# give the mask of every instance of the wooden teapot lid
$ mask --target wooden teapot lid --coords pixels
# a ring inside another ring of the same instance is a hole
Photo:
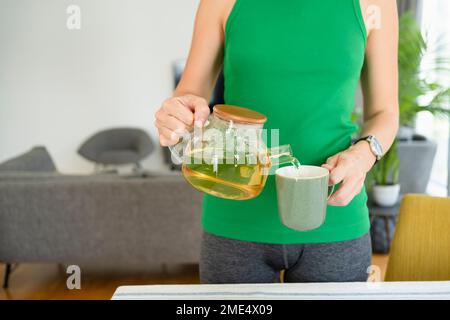
[[[250,124],[263,124],[267,121],[267,117],[260,113],[256,111],[249,109],[241,107],[230,105],[225,105],[215,105],[213,109],[213,113],[218,117],[223,120],[228,121],[232,121],[237,123]]]

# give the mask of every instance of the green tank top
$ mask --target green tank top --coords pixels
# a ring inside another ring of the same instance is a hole
[[[358,128],[351,120],[355,93],[363,64],[366,41],[366,31],[362,16],[359,0],[237,0],[227,21],[225,33],[224,58],[225,103],[245,107],[261,112],[268,117],[265,129],[279,129],[279,145],[291,144],[294,154],[303,165],[323,165],[328,157],[348,148],[351,143],[351,136]],[[279,244],[333,242],[354,239],[368,232],[369,224],[366,193],[364,189],[345,207],[328,206],[325,223],[315,230],[300,232],[287,228],[281,223],[278,213],[274,175],[268,177],[265,188],[257,198],[244,201],[226,200],[207,195],[204,199],[202,224],[205,231],[224,237],[247,241]]]

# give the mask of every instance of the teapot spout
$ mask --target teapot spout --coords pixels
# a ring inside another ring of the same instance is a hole
[[[296,166],[300,165],[298,161],[293,155],[292,149],[290,145],[283,145],[281,146],[273,147],[269,149],[268,150],[268,154],[271,166],[272,167],[277,167],[281,165],[288,164],[292,164]]]

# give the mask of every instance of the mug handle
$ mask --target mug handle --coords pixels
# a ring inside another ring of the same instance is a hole
[[[329,200],[333,193],[334,193],[335,189],[335,185],[332,185],[332,186],[328,186],[329,189],[328,194],[327,200]],[[331,191],[330,188],[331,187]]]

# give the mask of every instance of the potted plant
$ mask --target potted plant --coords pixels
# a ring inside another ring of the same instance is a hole
[[[427,74],[433,73],[438,80],[443,73],[450,73],[450,59],[439,57],[439,50],[444,46],[440,44],[430,45],[430,41],[425,39],[411,12],[408,12],[401,16],[399,26],[399,44],[398,53],[399,87],[400,129],[396,140],[391,148],[371,171],[368,177],[367,183],[368,189],[372,191],[372,199],[380,206],[394,205],[398,199],[400,188],[402,193],[407,192],[421,193],[425,192],[429,179],[436,150],[436,143],[414,133],[414,126],[416,115],[420,112],[427,111],[436,116],[448,116],[450,111],[447,107],[450,100],[450,87],[442,85],[439,81],[430,81]]]
[[[372,190],[373,199],[376,204],[383,207],[387,207],[395,205],[398,201],[400,192],[399,177],[399,163],[400,163],[397,152],[397,142],[395,142],[391,148],[377,164],[372,170],[371,173],[374,184]]]

